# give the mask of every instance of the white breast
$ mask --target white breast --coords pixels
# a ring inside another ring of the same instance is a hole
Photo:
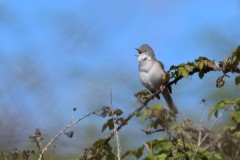
[[[144,72],[140,71],[139,74],[140,80],[143,85],[149,90],[151,91],[156,89],[153,88],[153,85],[151,83],[150,77],[148,73],[146,72]]]
[[[151,91],[155,91],[159,89],[161,84],[162,84],[163,78],[165,73],[161,65],[158,61],[145,61],[145,63],[143,64],[140,63],[139,66],[139,76],[142,83],[147,89]]]

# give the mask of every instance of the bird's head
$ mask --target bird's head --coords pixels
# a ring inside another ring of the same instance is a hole
[[[138,61],[143,61],[152,60],[156,60],[155,55],[152,48],[148,45],[146,44],[141,45],[138,49],[137,47],[136,49],[138,52],[136,56],[137,56]]]

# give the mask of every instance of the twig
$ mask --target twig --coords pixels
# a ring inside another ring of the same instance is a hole
[[[185,148],[182,148],[182,146],[175,142],[174,138],[170,132],[168,132],[169,136],[169,141],[172,142],[173,145],[177,147],[180,152],[183,153],[186,158],[186,160],[190,160],[190,158],[188,154],[186,153]],[[170,139],[172,136],[172,140]]]
[[[142,129],[140,130],[144,132],[148,135],[153,134],[153,133],[165,131],[165,129],[163,128],[159,129],[153,130],[146,130]]]
[[[29,137],[33,143],[36,143],[38,150],[39,153],[41,153],[42,149],[42,145],[41,141],[43,140],[42,134],[39,128],[36,129],[34,134],[30,136]],[[42,160],[45,158],[43,157],[42,157]]]
[[[220,118],[223,114],[230,106],[225,107],[224,109],[215,120],[211,125],[209,128],[210,131],[214,126],[216,123]],[[208,136],[210,132],[209,132],[203,137],[202,142],[201,140],[199,147],[207,137]]]
[[[73,122],[69,124],[62,130],[50,140],[47,144],[40,152],[40,154],[38,160],[42,160],[44,152],[48,150],[48,148],[53,142],[57,140],[57,138],[61,136],[61,135],[65,133],[65,131],[71,127],[76,124],[83,119],[93,114],[95,114],[104,108],[100,108],[102,109],[99,109],[95,111],[91,112],[80,118],[74,122]]]
[[[234,68],[234,67],[227,66],[227,68],[224,68],[226,67],[222,65],[223,61],[221,61],[218,63],[217,63],[213,61],[209,60],[210,62],[214,62],[215,65],[209,66],[204,66],[204,69],[202,70],[197,69],[199,68],[195,68],[190,72],[188,72],[189,77],[190,76],[201,71],[202,72],[207,73],[211,71],[223,71],[221,72],[226,73],[230,71],[230,72],[235,73],[240,73],[240,69],[238,67]],[[169,78],[173,78],[175,79],[170,82],[169,82],[167,86],[169,87],[173,84],[177,84],[177,82],[183,78],[185,77],[181,75],[176,78],[173,75]],[[232,56],[228,57],[230,58],[234,57],[237,52],[239,52],[240,48],[238,45],[238,48],[233,52]],[[172,70],[167,71],[169,72]]]
[[[110,108],[112,113],[113,121],[115,135],[117,146],[117,159],[120,160],[121,160],[121,158],[120,154],[121,148],[120,144],[118,130],[117,132],[116,125],[116,121],[114,121],[115,117],[114,116],[112,104],[112,91],[110,88]]]
[[[148,144],[146,143],[142,144],[147,148],[148,152],[151,152],[152,151],[152,147],[151,145],[151,150]],[[152,142],[149,143],[152,144]]]
[[[216,123],[227,109],[231,106],[230,105],[224,108],[224,109],[215,120],[211,125],[208,130],[210,130],[211,132],[211,130],[214,126]],[[197,148],[196,149],[194,154],[192,160],[194,160],[195,157],[197,153],[199,148],[204,141],[208,136],[210,132],[206,133],[206,134],[200,142]]]
[[[199,125],[199,131],[198,142],[198,146],[200,146],[200,144],[202,136],[202,131],[203,117],[204,104],[205,100],[203,99],[202,98],[201,105],[201,111]]]

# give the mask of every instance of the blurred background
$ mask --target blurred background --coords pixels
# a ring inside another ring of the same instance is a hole
[[[240,43],[240,0],[225,1],[213,0],[208,2],[199,0],[195,1],[184,0],[180,1],[175,0],[167,1],[162,0],[124,1],[93,1],[74,0],[66,2],[60,1],[14,1],[0,0],[0,138],[0,150],[11,150],[15,148],[26,149],[33,146],[28,137],[33,134],[36,128],[41,129],[44,139],[44,144],[69,123],[105,105],[110,105],[110,88],[113,95],[113,107],[122,109],[125,117],[139,105],[133,94],[144,89],[138,78],[138,63],[135,56],[137,47],[144,43],[148,43],[154,50],[157,58],[165,64],[165,69],[168,70],[170,66],[193,61],[200,56],[205,56],[217,62],[228,56]],[[173,99],[185,116],[198,120],[199,116],[201,99],[206,98],[206,114],[210,107],[222,99],[240,97],[239,86],[235,86],[233,76],[226,81],[226,85],[222,89],[215,88],[215,81],[221,73],[208,73],[201,81],[196,75],[180,81],[173,89]],[[81,155],[84,148],[88,147],[98,139],[103,137],[109,132],[101,133],[101,127],[106,120],[95,116],[90,116],[79,123],[73,128],[74,136],[71,140],[66,136],[60,137],[55,144],[54,152],[58,154],[68,154],[74,157]],[[139,130],[146,127],[135,117],[129,124],[121,130],[120,135],[123,150],[130,149],[140,145],[145,141],[152,138]],[[152,101],[152,104],[166,102],[162,101]],[[73,107],[78,108],[74,113]]]

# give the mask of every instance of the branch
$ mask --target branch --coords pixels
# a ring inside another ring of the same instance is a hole
[[[228,57],[217,63],[213,60],[209,60],[208,58],[204,57],[200,57],[193,62],[188,62],[185,64],[181,64],[177,66],[171,66],[170,70],[167,72],[170,73],[171,71],[171,75],[166,79],[175,79],[171,81],[170,81],[167,86],[170,87],[171,87],[172,84],[177,84],[178,81],[185,77],[191,76],[192,75],[196,73],[199,73],[199,77],[201,78],[203,77],[205,73],[207,73],[211,71],[222,71],[224,74],[225,75],[230,72],[233,73],[240,73],[240,70],[238,66],[239,65],[240,57],[240,46],[239,46],[232,52],[231,56]]]
[[[105,109],[104,107],[102,108],[97,110],[89,113],[82,117],[77,120],[76,121],[69,124],[62,130],[50,140],[46,146],[40,151],[40,154],[38,160],[42,160],[44,152],[48,150],[48,148],[53,142],[57,140],[57,138],[58,138],[63,134],[64,134],[67,129],[68,131],[68,129],[76,124],[83,119],[93,114],[97,114],[97,112],[98,112]]]
[[[185,77],[182,75],[179,76],[173,80],[169,82],[167,86],[169,87],[174,84],[176,85],[178,81],[182,79],[183,78]],[[188,72],[188,76],[190,76],[196,73],[200,72],[201,71],[197,68],[193,69],[193,71]],[[217,71],[212,68],[206,68],[205,70],[204,68],[204,73],[206,73],[210,71]],[[173,74],[171,77],[172,78],[174,78]]]
[[[148,135],[153,134],[153,133],[165,131],[165,129],[163,128],[159,128],[161,129],[151,130],[146,130],[142,129],[140,130],[144,132]]]
[[[122,130],[120,129],[127,124],[127,123],[135,114],[136,113],[140,112],[148,103],[150,101],[157,95],[161,92],[159,91],[158,91],[156,92],[155,93],[150,95],[149,98],[148,98],[136,109],[130,114],[129,115],[126,119],[124,119],[120,125],[116,128],[116,131]],[[114,131],[110,133],[105,139],[104,145],[108,144],[108,143],[112,138],[115,134],[116,132],[115,133]]]

